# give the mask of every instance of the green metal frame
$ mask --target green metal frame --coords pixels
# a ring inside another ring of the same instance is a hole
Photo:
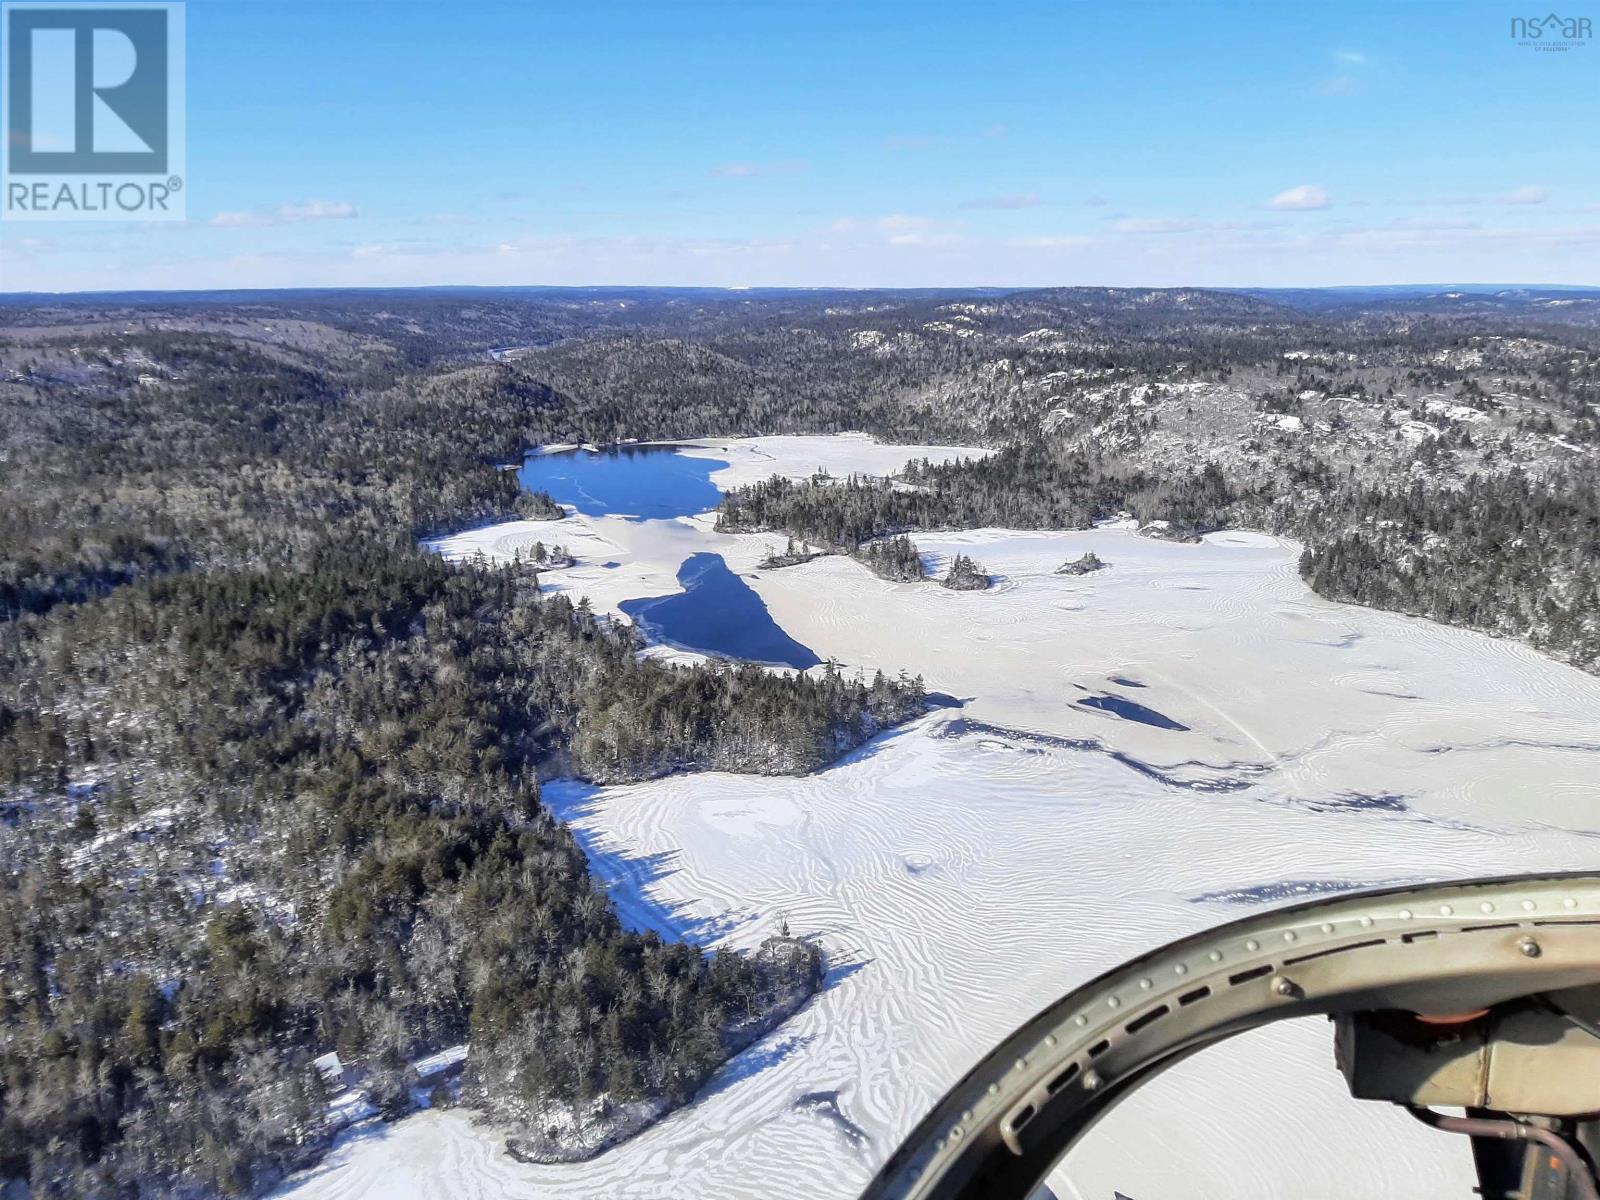
[[[1071,992],[1026,1023],[972,1070],[920,1123],[863,1194],[863,1200],[1025,1200],[1078,1139],[1123,1096],[1188,1055],[1247,1030],[1290,1017],[1386,1010],[1449,1014],[1473,1011],[1540,994],[1600,985],[1600,874],[1526,876],[1346,894],[1248,917],[1140,957]]]

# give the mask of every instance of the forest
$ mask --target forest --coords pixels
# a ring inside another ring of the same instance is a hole
[[[1531,292],[1455,300],[1136,290],[880,292],[442,291],[0,301],[0,1181],[26,1179],[35,1197],[251,1196],[327,1146],[326,1087],[310,1060],[334,1049],[388,1113],[412,1103],[410,1061],[468,1040],[464,1102],[522,1123],[530,1146],[549,1112],[685,1100],[757,1025],[818,986],[815,948],[780,934],[757,955],[713,954],[625,930],[571,835],[540,800],[542,780],[628,781],[682,770],[808,772],[924,708],[921,680],[718,664],[676,668],[641,656],[635,632],[538,588],[566,552],[513,567],[449,566],[418,540],[507,516],[557,517],[550,498],[521,491],[513,467],[537,444],[857,429],[910,444],[944,441],[993,451],[940,465],[914,462],[901,479],[776,479],[728,493],[716,517],[722,530],[788,535],[769,566],[843,552],[890,580],[926,578],[912,533],[977,527],[1072,528],[1129,517],[1148,535],[1187,539],[1236,525],[1303,540],[1302,573],[1320,594],[1515,637],[1588,670],[1600,670],[1600,317],[1592,300]],[[988,576],[964,555],[940,581],[976,590]]]
[[[1330,598],[1400,612],[1516,638],[1590,671],[1600,671],[1600,481],[1590,473],[1553,482],[1536,481],[1518,473],[1504,478],[1470,477],[1459,490],[1437,491],[1419,487],[1359,490],[1310,515],[1304,524],[1309,543],[1300,560],[1301,573],[1316,591]]]
[[[821,475],[801,482],[777,477],[727,493],[718,509],[718,528],[731,532],[777,531],[844,551],[873,539],[907,531],[993,527],[1073,529],[1127,513],[1143,521],[1168,520],[1174,537],[1190,539],[1228,524],[1237,497],[1214,464],[1170,480],[1159,480],[1127,462],[1062,448],[1039,437],[1007,446],[993,455],[944,464],[911,463],[900,486],[891,481],[858,476],[839,481]]]
[[[636,633],[538,590],[538,563],[503,569],[449,565],[416,545],[420,536],[511,513],[549,516],[549,498],[521,494],[504,464],[556,427],[548,392],[500,370],[352,375],[331,361],[314,368],[217,333],[115,339],[101,381],[34,389],[8,409],[0,629],[0,1179],[26,1179],[34,1196],[253,1195],[327,1146],[326,1089],[310,1060],[336,1050],[385,1113],[410,1105],[408,1062],[443,1045],[471,1041],[463,1095],[469,1103],[532,1123],[551,1109],[684,1100],[747,1038],[753,1015],[786,1010],[816,987],[821,964],[811,943],[788,941],[797,953],[715,954],[624,930],[577,844],[540,803],[540,779],[633,780],[682,769],[804,773],[923,709],[920,681],[778,674],[743,664],[677,668],[639,657]],[[135,384],[133,371],[171,373],[171,384]]]

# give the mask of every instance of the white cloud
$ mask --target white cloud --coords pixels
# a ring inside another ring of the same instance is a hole
[[[963,202],[961,207],[968,209],[1018,209],[1036,207],[1041,202],[1038,194],[1034,192],[1002,194],[974,198]]]
[[[1331,57],[1337,68],[1337,73],[1322,80],[1318,85],[1318,91],[1325,96],[1342,96],[1351,95],[1361,90],[1362,82],[1358,75],[1368,62],[1367,54],[1351,50],[1333,51]]]
[[[313,201],[302,205],[286,205],[279,208],[279,215],[285,222],[295,222],[326,219],[351,219],[359,215],[354,205],[348,202]]]
[[[1332,239],[1335,249],[1347,248],[1365,252],[1426,249],[1458,253],[1471,252],[1475,247],[1493,246],[1521,252],[1535,251],[1567,253],[1600,244],[1600,225],[1553,228],[1492,228],[1446,223],[1438,226],[1359,228],[1340,232]]]
[[[516,238],[489,236],[464,245],[437,229],[437,237],[413,242],[372,239],[333,254],[323,245],[237,253],[218,249],[217,238],[193,238],[193,250],[173,245],[167,233],[130,226],[123,247],[85,241],[70,224],[50,231],[51,246],[22,248],[15,230],[0,222],[0,255],[7,267],[4,284],[10,290],[346,286],[555,283],[589,285],[940,286],[957,279],[1020,286],[1082,284],[1184,286],[1299,286],[1461,278],[1581,284],[1600,244],[1600,217],[1575,218],[1566,226],[1481,227],[1449,219],[1389,225],[1344,224],[1262,212],[1253,226],[1195,221],[1192,229],[1145,237],[1116,233],[1108,220],[1102,231],[1010,238],[972,236],[953,223],[907,213],[856,217],[836,231],[825,221],[790,240],[599,236],[562,233]],[[1495,217],[1542,216],[1545,210],[1485,207],[1485,226]]]
[[[1159,218],[1122,218],[1112,221],[1108,228],[1111,233],[1129,235],[1154,235],[1193,234],[1210,232],[1225,233],[1255,232],[1280,228],[1285,224],[1280,220],[1233,220],[1203,221],[1191,219]]]
[[[1012,239],[1008,244],[1018,247],[1047,249],[1052,248],[1075,248],[1095,245],[1097,238],[1085,235],[1045,235]]]
[[[226,211],[215,214],[209,221],[210,226],[228,228],[268,226],[331,219],[353,219],[360,215],[354,204],[344,201],[310,201],[298,204],[285,204],[273,209],[258,209],[246,211]]]
[[[414,248],[408,247],[399,243],[364,243],[354,246],[350,251],[351,256],[358,259],[384,257],[415,252]]]
[[[1451,206],[1519,205],[1543,204],[1549,197],[1549,188],[1537,185],[1528,185],[1497,195],[1469,194],[1453,194],[1412,202],[1424,205]]]
[[[716,176],[724,178],[752,178],[802,173],[809,170],[809,162],[801,158],[791,158],[767,162],[738,162],[723,164],[715,168],[712,173]]]
[[[958,231],[960,223],[940,221],[930,217],[900,213],[880,217],[870,223],[870,228],[884,235],[886,244],[894,246],[942,246],[961,241]],[[862,228],[861,224],[844,219],[833,223],[832,229],[842,232]]]
[[[1114,232],[1129,234],[1159,234],[1191,231],[1198,226],[1193,222],[1166,218],[1123,218],[1114,222],[1111,227]]]
[[[1548,198],[1548,189],[1542,186],[1524,186],[1507,193],[1500,198],[1501,202],[1506,204],[1527,205],[1544,203]]]
[[[877,228],[886,232],[921,232],[932,228],[936,223],[933,218],[904,214],[893,214],[877,219]]]
[[[846,217],[837,218],[826,226],[828,232],[842,234],[883,234],[885,243],[892,245],[930,245],[947,244],[956,239],[954,231],[958,226],[954,223],[942,222],[930,217],[899,213],[868,220]]]
[[[1269,208],[1284,211],[1305,211],[1326,209],[1332,204],[1327,190],[1319,185],[1306,184],[1291,188],[1276,195],[1268,203]]]

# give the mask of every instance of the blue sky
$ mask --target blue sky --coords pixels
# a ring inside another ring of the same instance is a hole
[[[1261,286],[1418,282],[1600,283],[1600,39],[1565,53],[1536,53],[1508,35],[1518,4],[1408,3],[835,3],[650,1],[641,4],[192,0],[188,5],[188,222],[181,224],[0,224],[0,290],[426,284],[604,284],[923,286],[1071,284]]]

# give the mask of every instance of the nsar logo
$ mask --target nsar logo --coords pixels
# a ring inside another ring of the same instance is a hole
[[[1510,24],[1510,37],[1521,46],[1543,51],[1566,51],[1584,46],[1593,35],[1591,18],[1587,17],[1566,17],[1553,12],[1542,16],[1512,17]]]
[[[3,4],[5,86],[0,92],[0,128],[5,129],[0,217],[17,220],[181,219],[185,218],[183,4],[173,3],[110,5],[11,3]]]

